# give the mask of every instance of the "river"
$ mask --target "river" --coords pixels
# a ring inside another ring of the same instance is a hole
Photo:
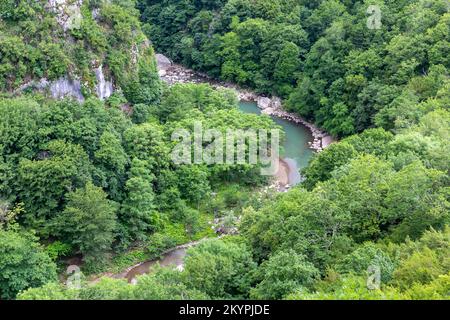
[[[309,145],[314,139],[310,130],[304,125],[277,117],[271,116],[274,121],[284,129],[285,133],[285,138],[283,142],[281,155],[283,167],[286,167],[288,178],[288,185],[293,186],[299,184],[301,181],[300,171],[307,166],[314,152]],[[158,262],[160,266],[165,267],[172,266],[182,271],[187,248],[191,246],[195,246],[198,243],[193,243],[182,247],[177,248],[164,254],[160,259],[145,262],[130,269],[121,274],[116,275],[117,278],[125,278],[130,282],[134,282],[137,276],[149,273]],[[240,101],[239,106],[241,112],[261,115],[261,111],[256,102],[250,102]],[[161,66],[158,67],[161,71]]]
[[[166,253],[159,259],[147,261],[138,265],[127,271],[121,274],[116,275],[115,278],[125,278],[129,283],[133,283],[137,276],[147,274],[151,272],[152,268],[158,264],[162,267],[172,267],[178,270],[182,271],[184,263],[184,259],[186,255],[187,248],[177,248],[173,250]]]
[[[302,125],[277,117],[272,116],[271,118],[285,130],[285,139],[282,148],[282,159],[289,169],[288,175],[289,177],[289,184],[292,186],[296,185],[301,182],[300,170],[306,167],[314,152],[307,143],[313,141],[313,137],[309,129]],[[261,115],[261,111],[258,107],[256,102],[245,102],[241,101],[238,106],[242,112]]]
[[[314,152],[309,148],[308,143],[313,140],[311,132],[304,126],[276,117],[271,118],[284,129],[286,135],[282,147],[283,147],[282,154],[284,164],[288,166],[289,184],[292,186],[297,184],[301,181],[300,170],[306,167]],[[125,272],[115,276],[119,278],[124,278],[132,283],[137,276],[149,273],[154,266],[158,263],[163,267],[172,266],[182,271],[187,248],[178,248],[164,254],[160,259],[156,260],[148,261],[136,266]],[[241,101],[238,106],[242,112],[261,115],[261,111],[255,102],[245,102]]]

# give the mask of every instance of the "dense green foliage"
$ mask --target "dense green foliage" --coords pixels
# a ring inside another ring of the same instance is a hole
[[[210,86],[181,85],[166,89],[157,110],[146,104],[146,120],[133,123],[133,115],[122,111],[123,98],[117,94],[104,103],[92,97],[82,104],[69,100],[57,101],[41,99],[37,97],[3,98],[0,103],[1,162],[1,198],[12,204],[23,204],[23,208],[17,218],[24,230],[33,230],[43,240],[55,242],[49,245],[48,253],[55,259],[60,255],[81,253],[87,271],[101,271],[108,265],[108,256],[133,246],[138,246],[143,259],[157,256],[163,251],[194,238],[209,235],[206,217],[213,189],[234,181],[249,185],[265,182],[256,166],[246,165],[176,165],[169,159],[172,147],[171,134],[177,128],[193,128],[194,121],[202,122],[205,128],[271,128],[275,126],[269,118],[241,114],[237,109],[235,96],[226,91],[215,91]],[[42,284],[39,280],[27,283],[25,277],[23,287],[12,286],[4,295],[10,297],[21,289]],[[131,264],[136,260],[124,257]],[[172,108],[180,108],[180,113],[175,112]]]
[[[124,94],[130,102],[151,104],[159,99],[158,80],[153,50],[141,30],[137,10],[133,8],[135,0],[115,0],[111,1],[83,0],[81,6],[70,6],[75,1],[65,1],[58,12],[57,8],[49,9],[48,0],[26,1],[5,0],[0,6],[0,90],[20,91],[25,84],[27,90],[39,87],[38,80],[45,78],[50,81],[65,78],[80,80],[82,92],[85,98],[95,95],[95,85],[99,82],[93,69],[102,66],[106,76],[114,79],[116,87],[122,89]],[[64,12],[69,17],[60,16],[60,12]],[[65,25],[57,21],[69,21]]]
[[[347,253],[335,258],[337,272],[333,269],[327,269],[321,280],[319,271],[301,255],[292,250],[280,251],[258,267],[252,262],[250,249],[241,243],[243,239],[211,240],[198,247],[189,250],[186,260],[186,270],[181,272],[167,268],[154,270],[151,274],[139,277],[137,285],[126,284],[125,280],[102,279],[98,284],[85,284],[78,290],[68,289],[56,283],[49,283],[40,288],[30,289],[20,294],[17,298],[27,300],[69,299],[132,300],[154,300],[163,299],[178,300],[222,298],[244,298],[249,296],[255,299],[285,299],[318,300],[356,300],[361,299],[368,300],[439,299],[448,299],[450,287],[450,267],[448,253],[450,247],[449,228],[441,232],[429,231],[420,239],[414,242],[408,241],[402,244],[366,244],[352,249],[348,248]],[[377,289],[369,289],[367,285],[367,265],[378,264],[383,270],[381,287]]]
[[[146,33],[150,36],[158,50],[166,53],[175,60],[216,77],[254,88],[260,92],[279,95],[287,99],[289,109],[313,121],[335,136],[344,136],[362,131],[369,127],[378,126],[388,129],[404,128],[431,110],[448,105],[448,101],[435,101],[424,103],[428,99],[449,94],[448,69],[450,65],[450,16],[448,12],[448,2],[444,0],[405,0],[347,1],[325,0],[316,1],[302,0],[298,1],[248,0],[211,1],[141,0],[140,5]],[[381,29],[369,29],[366,24],[370,17],[365,13],[370,5],[378,5],[381,10]],[[411,107],[419,102],[420,108]]]
[[[138,0],[143,22],[142,29],[155,46],[176,60],[216,77],[264,92],[282,96],[290,110],[308,118],[342,140],[315,155],[304,172],[305,182],[282,194],[266,187],[269,178],[261,176],[258,165],[202,164],[175,164],[170,157],[175,144],[171,138],[177,127],[192,133],[197,122],[205,129],[269,129],[277,127],[269,117],[240,113],[234,92],[201,84],[180,84],[168,87],[158,80],[152,47],[141,28],[134,0],[83,1],[80,24],[65,30],[57,21],[57,15],[42,4],[46,1],[6,1],[0,3],[0,298],[5,299],[319,299],[450,299],[450,164],[449,15],[445,0],[374,0],[382,9],[382,28],[376,31],[366,27],[368,1],[219,0],[211,1]],[[136,286],[124,280],[81,278],[81,289],[58,284],[57,272],[64,273],[65,258],[80,257],[83,273],[119,272],[142,261],[154,259],[175,246],[215,235],[211,225],[215,217],[227,228],[238,227],[239,235],[206,240],[187,250],[183,271],[157,267],[149,274],[138,277]],[[23,83],[45,77],[51,80],[66,76],[82,80],[85,101],[55,100],[32,90],[16,91]],[[114,79],[115,93],[103,102],[91,94],[95,83],[92,61]]]
[[[56,265],[38,242],[36,237],[30,232],[21,231],[16,223],[16,218],[23,210],[20,204],[12,209],[5,203],[0,203],[0,299],[12,299],[21,291],[33,287],[38,287],[56,280]]]

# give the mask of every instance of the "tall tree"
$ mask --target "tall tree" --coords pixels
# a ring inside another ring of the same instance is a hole
[[[87,264],[101,262],[110,249],[114,239],[114,232],[116,229],[116,205],[107,198],[107,194],[100,188],[95,186],[89,181],[85,187],[77,189],[67,195],[67,206],[63,211],[54,221],[55,228],[65,239],[82,253]]]
[[[124,228],[124,236],[132,240],[137,240],[142,241],[146,239],[149,233],[155,230],[160,226],[159,215],[156,210],[154,202],[154,194],[152,184],[154,178],[149,171],[147,162],[135,158],[132,162],[130,172],[130,176],[125,185],[126,197],[122,205],[120,212],[120,221]]]

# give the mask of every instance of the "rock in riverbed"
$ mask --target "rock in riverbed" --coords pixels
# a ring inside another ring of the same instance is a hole
[[[172,65],[172,63],[170,59],[165,56],[161,54],[156,54],[155,57],[157,62],[158,68],[158,70],[163,71],[161,70],[167,71]]]

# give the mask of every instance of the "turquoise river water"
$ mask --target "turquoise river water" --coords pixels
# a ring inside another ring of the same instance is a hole
[[[300,170],[306,167],[314,152],[309,147],[308,142],[313,142],[313,137],[308,129],[300,124],[296,124],[284,119],[276,117],[272,117],[273,120],[285,130],[285,140],[282,146],[283,150],[282,151],[281,158],[289,165],[289,183],[292,185],[296,185],[301,181]],[[240,102],[239,107],[242,112],[261,115],[261,111],[255,102]]]

